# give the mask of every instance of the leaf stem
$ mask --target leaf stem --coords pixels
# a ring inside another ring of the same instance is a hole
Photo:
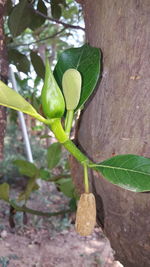
[[[88,171],[87,164],[84,164],[84,181],[85,193],[89,193],[89,184],[88,175]]]
[[[25,212],[36,215],[41,216],[49,217],[54,216],[55,216],[71,212],[71,210],[70,209],[66,210],[62,210],[57,212],[51,212],[53,213],[47,212],[43,212],[36,210],[31,209],[25,206],[19,206],[14,203],[14,201],[10,200],[12,201],[9,201],[10,204],[16,211]]]
[[[72,110],[67,110],[66,120],[65,127],[65,131],[68,137],[70,136],[70,132],[72,127],[73,118],[74,114],[74,111]]]
[[[59,119],[52,119],[49,124],[50,128],[54,134],[56,138],[71,154],[83,165],[83,164],[87,164],[87,166],[90,162],[88,158],[88,157],[85,156],[76,146],[68,137],[63,128],[61,124],[61,120]]]

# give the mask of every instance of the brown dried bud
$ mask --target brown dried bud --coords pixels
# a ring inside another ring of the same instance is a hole
[[[96,221],[96,211],[95,196],[91,193],[83,193],[82,195],[81,193],[80,199],[78,203],[75,226],[76,230],[81,236],[85,236],[89,235],[93,232]]]

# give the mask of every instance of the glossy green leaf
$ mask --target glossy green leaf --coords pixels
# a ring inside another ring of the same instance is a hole
[[[35,177],[37,174],[38,170],[36,166],[32,163],[25,160],[16,160],[13,162],[19,169],[19,171],[20,173],[29,177]]]
[[[32,64],[36,73],[37,73],[37,75],[43,79],[44,79],[45,73],[45,67],[43,62],[41,58],[37,53],[32,51],[30,54]]]
[[[15,37],[21,34],[30,24],[32,17],[32,10],[29,6],[29,2],[26,0],[22,0],[13,8],[8,20],[8,24],[11,34]]]
[[[71,179],[66,178],[68,179],[62,178],[64,179],[61,179],[55,183],[59,186],[59,188],[61,191],[62,192],[68,197],[73,198],[75,194],[75,188],[73,182],[72,184],[72,179],[70,178]]]
[[[59,162],[61,158],[61,144],[59,143],[54,143],[52,144],[51,144],[47,151],[47,157],[48,167],[49,169],[53,169]]]
[[[30,115],[33,117],[34,117],[40,121],[46,123],[47,120],[38,113],[37,112],[33,107],[33,106],[26,101],[22,96],[6,85],[1,81],[0,82],[0,105],[8,107],[25,113]]]
[[[18,71],[25,72],[23,73],[28,73],[30,70],[30,63],[26,55],[23,54],[18,51],[19,50],[14,49],[10,49],[9,48],[8,53],[9,62],[13,64],[17,67]]]
[[[80,108],[88,99],[94,90],[98,81],[100,74],[100,64],[101,54],[100,49],[93,47],[92,47],[87,44],[86,44],[79,48],[72,48],[67,50],[62,53],[55,68],[54,73],[55,78],[60,88],[62,89],[62,78],[64,73],[67,69],[72,68],[77,69],[80,73],[82,77],[82,81],[81,95],[79,103],[76,109],[76,110]]]
[[[102,162],[98,164],[90,164],[89,166],[95,170],[101,173],[107,180],[116,185],[128,190],[135,192],[139,192],[150,191],[150,158],[147,158],[140,156],[129,154],[125,155],[121,155],[115,156]]]
[[[1,184],[0,185],[0,199],[1,199],[8,202],[9,200],[9,184],[5,183]]]

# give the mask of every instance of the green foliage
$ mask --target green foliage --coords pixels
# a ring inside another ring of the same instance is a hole
[[[92,47],[87,44],[85,44],[85,45],[79,48],[72,48],[67,50],[62,53],[55,68],[54,73],[55,78],[60,88],[62,89],[62,79],[64,72],[68,69],[72,68],[77,69],[80,73],[82,77],[83,83],[82,81],[81,95],[79,103],[76,109],[76,110],[80,108],[88,99],[93,92],[95,88],[99,78],[100,70],[100,56],[101,58],[100,50],[97,48]]]
[[[53,18],[56,19],[60,19],[60,18],[62,14],[62,7],[65,6],[66,6],[65,0],[51,0],[51,13]]]
[[[64,193],[67,197],[72,198],[74,198],[76,196],[74,184],[73,185],[72,180],[71,178],[67,178],[67,179],[64,178],[59,180],[55,183],[59,186],[60,191]]]
[[[44,168],[40,168],[39,172],[39,176],[42,180],[49,181],[51,176],[49,170],[48,170]]]
[[[11,34],[15,37],[21,34],[30,24],[32,15],[32,11],[30,7],[29,9],[29,2],[25,0],[21,0],[12,10],[12,11],[9,17],[8,23]]]
[[[0,82],[0,105],[1,105],[18,110],[30,115],[35,118],[40,120],[41,121],[45,121],[45,119],[39,114],[37,112],[33,107],[33,106],[26,101],[23,97],[12,89],[10,88],[1,81]]]
[[[2,183],[4,184],[0,184],[0,199],[1,199],[7,202],[9,201],[9,185],[6,183]]]
[[[51,9],[52,17],[55,19],[59,19],[61,16],[61,6],[60,5],[55,3],[55,0],[54,1],[50,1],[52,2],[51,5]]]
[[[35,52],[31,51],[30,55],[32,64],[36,73],[40,78],[44,79],[45,73],[45,67],[43,62],[40,56]]]
[[[45,22],[46,18],[43,17],[33,11],[32,14],[32,19],[31,19],[29,27],[33,30],[35,30],[40,27],[41,27],[44,22]],[[39,0],[37,6],[37,11],[41,12],[42,14],[47,15],[47,8],[44,3],[44,1],[40,0]]]
[[[52,169],[57,166],[57,165],[60,161],[62,155],[61,150],[61,144],[59,143],[55,143],[51,144],[47,151],[47,156],[48,168],[51,169]]]
[[[149,191],[150,189],[150,159],[140,156],[129,154],[125,155],[121,155],[115,156],[102,162],[98,164],[89,165],[90,167],[95,169],[95,170],[100,172],[108,181],[125,189],[135,192],[140,192]]]
[[[38,170],[35,165],[35,164],[32,163],[25,160],[15,160],[13,163],[19,168],[19,172],[23,175],[25,175],[29,177],[35,177],[37,174]]]
[[[26,189],[24,191],[20,193],[18,198],[17,201],[21,201],[23,200],[27,201],[29,198],[32,192],[39,189],[39,187],[37,183],[36,182],[36,178],[34,177],[30,177],[27,184]]]
[[[10,49],[9,48],[8,53],[9,62],[15,65],[16,65],[16,66],[18,70],[19,71],[23,72],[27,74],[30,70],[30,62],[26,56],[26,55],[23,54],[18,51],[19,50],[14,49]]]

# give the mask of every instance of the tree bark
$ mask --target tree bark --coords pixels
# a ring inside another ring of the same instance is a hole
[[[150,0],[117,0],[113,1],[109,0],[89,0],[83,2],[83,9],[85,17],[86,31],[86,37],[88,42],[93,46],[100,47],[103,53],[103,72],[101,82],[95,95],[87,106],[81,117],[80,126],[78,130],[78,143],[95,162],[99,162],[103,160],[119,154],[135,154],[150,157],[150,110],[149,106],[150,98]],[[134,193],[120,188],[111,184],[95,173],[91,173],[91,183],[96,196],[97,202],[98,223],[102,225],[106,234],[110,240],[112,246],[116,253],[116,257],[124,266],[131,267],[150,267],[150,195],[149,193]],[[78,173],[76,180],[81,178]]]
[[[7,0],[0,0],[0,80],[4,81],[3,82],[7,83],[8,75],[8,64],[6,48],[5,40],[4,36],[3,25],[3,18],[5,10],[5,6],[7,2]],[[0,162],[3,158],[3,150],[4,140],[6,125],[6,108],[1,106],[0,106]]]

